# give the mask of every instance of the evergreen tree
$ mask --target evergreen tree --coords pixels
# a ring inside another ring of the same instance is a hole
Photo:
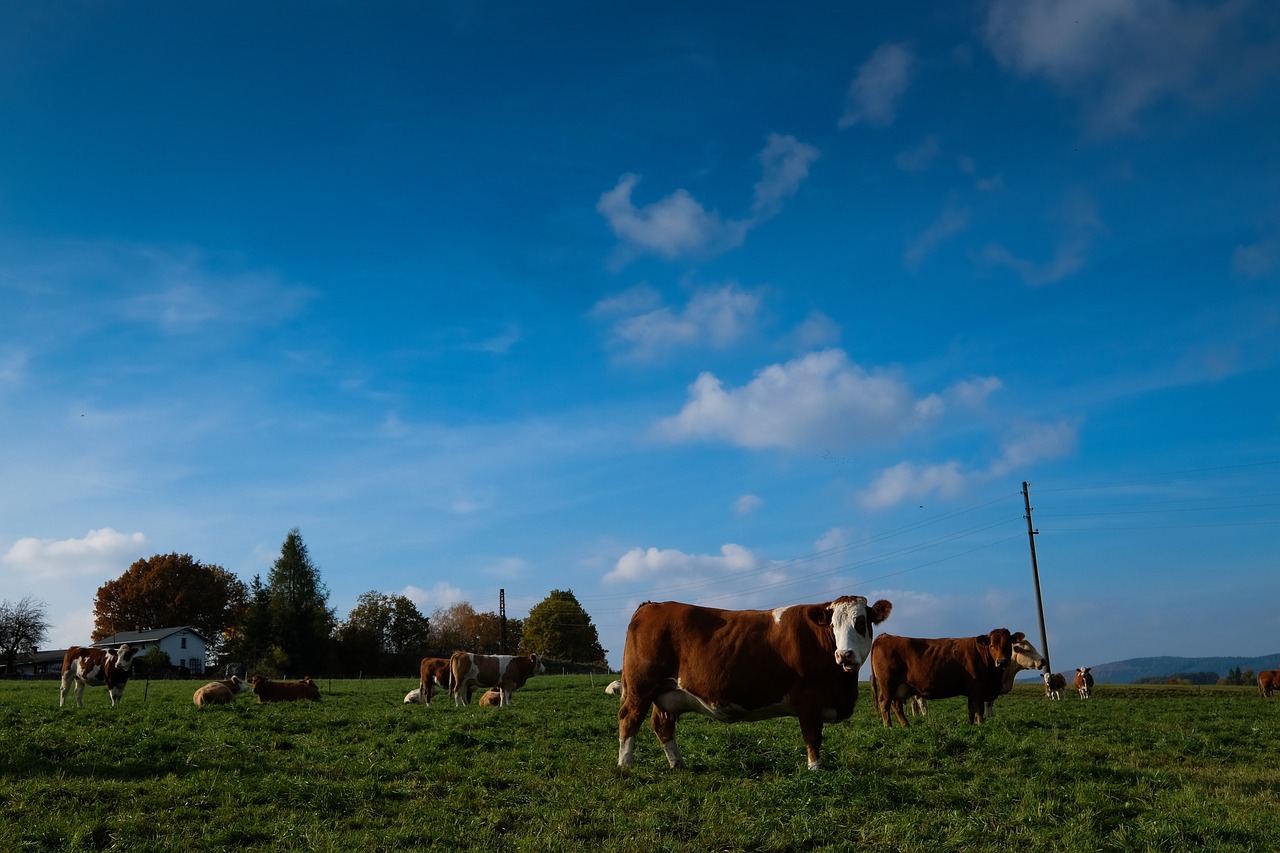
[[[606,651],[601,648],[596,627],[571,591],[552,590],[548,597],[533,608],[523,623],[522,647],[553,659],[591,664],[605,665]]]
[[[328,591],[320,579],[319,571],[312,562],[298,529],[294,527],[285,538],[280,556],[273,565],[266,585],[268,606],[270,611],[272,640],[284,654],[290,673],[298,675],[318,674],[326,661],[329,641],[334,625],[334,613],[327,605]]]

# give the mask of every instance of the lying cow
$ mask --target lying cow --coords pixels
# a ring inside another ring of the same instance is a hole
[[[917,694],[926,700],[964,696],[968,697],[968,711],[971,724],[980,724],[985,718],[987,705],[1001,695],[1004,671],[1010,663],[1013,645],[1026,637],[1022,632],[1011,634],[1006,628],[997,628],[987,634],[974,637],[929,639],[883,635],[876,641],[871,654],[871,682],[883,724],[891,727],[891,713],[904,726],[908,725],[902,702]]]
[[[1258,673],[1258,684],[1260,695],[1264,698],[1271,698],[1275,690],[1280,689],[1280,670],[1265,670]]]
[[[197,706],[220,704],[232,704],[239,695],[249,689],[248,685],[235,675],[228,679],[211,682],[197,689],[193,695],[193,703]]]
[[[122,697],[124,688],[131,674],[131,668],[136,656],[136,650],[126,643],[115,650],[73,646],[65,653],[61,673],[61,681],[59,697],[59,708],[64,706],[69,692],[74,688],[77,707],[83,707],[83,693],[85,686],[107,686],[113,708],[117,706]]]
[[[414,688],[405,695],[402,703],[425,704],[429,704],[429,700],[425,697],[420,688]]]
[[[1042,677],[1045,684],[1045,692],[1046,698],[1054,700],[1061,700],[1066,686],[1065,676],[1060,673],[1044,673]]]
[[[1029,641],[1024,639],[1014,643],[1012,647],[1012,656],[1003,676],[1000,695],[1006,695],[1012,691],[1017,674],[1025,670],[1042,670],[1046,665],[1046,661]],[[913,716],[925,716],[927,712],[927,701],[919,695],[912,695],[911,700],[911,708]],[[994,715],[994,700],[985,704],[984,717],[988,719]]]
[[[1090,667],[1079,667],[1076,672],[1074,685],[1081,699],[1090,699],[1094,683],[1094,679],[1090,672]]]
[[[500,687],[493,687],[484,693],[480,698],[478,702],[479,706],[484,707],[501,707],[503,700],[503,693]]]
[[[674,735],[679,716],[690,711],[726,723],[790,716],[798,717],[810,769],[818,770],[824,723],[837,723],[851,717],[858,694],[858,670],[870,651],[875,626],[888,618],[893,604],[883,599],[870,606],[863,596],[844,596],[828,603],[796,605],[769,610],[721,610],[676,602],[644,603],[635,611],[627,630],[622,671],[622,699],[619,711],[619,767],[633,764],[636,735],[652,705],[652,727],[673,769],[686,766]]]
[[[450,658],[424,657],[420,663],[420,681],[419,692],[422,704],[431,704],[431,699],[435,692],[435,687],[450,688],[452,684],[451,667]]]
[[[506,655],[487,655],[464,652],[455,652],[451,659],[451,692],[456,705],[468,705],[474,687],[499,687],[501,692],[500,706],[510,706],[512,692],[523,686],[532,675],[545,673],[545,666],[537,654],[516,656]]]
[[[256,695],[258,704],[293,701],[320,701],[321,697],[318,689],[310,677],[308,676],[297,682],[281,682],[273,681],[262,675],[255,675],[250,680],[252,692]]]
[[[611,696],[620,697],[622,694],[622,682],[619,680],[614,680],[609,683],[604,690],[605,694]]]

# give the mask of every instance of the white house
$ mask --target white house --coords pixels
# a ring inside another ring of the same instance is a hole
[[[173,666],[187,669],[192,675],[204,674],[208,642],[204,636],[189,626],[138,631],[120,632],[102,639],[92,645],[101,648],[117,648],[122,644],[126,643],[138,650],[139,655],[145,654],[151,647],[157,647],[167,654]]]

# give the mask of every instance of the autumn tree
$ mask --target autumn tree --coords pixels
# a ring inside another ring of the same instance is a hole
[[[0,603],[0,657],[5,665],[7,674],[16,672],[17,656],[34,653],[46,639],[49,627],[45,604],[29,595],[15,603],[6,600]]]
[[[210,644],[210,654],[215,654],[224,642],[227,629],[242,619],[247,600],[247,587],[237,577],[220,566],[202,563],[185,554],[171,553],[138,560],[119,578],[105,583],[98,589],[94,609],[96,624],[91,636],[95,642],[118,632],[185,626],[190,626],[202,634]]]
[[[486,654],[496,654],[502,652],[502,621],[500,616],[492,611],[478,613],[469,602],[462,601],[444,608],[438,608],[431,614],[431,652],[443,656],[457,650],[462,650]],[[506,654],[520,647],[521,620],[507,619]]]
[[[298,529],[294,528],[286,537],[279,557],[272,566],[266,585],[266,601],[271,617],[271,640],[273,645],[278,646],[290,671],[300,675],[320,672],[327,658],[328,644],[334,625],[334,613],[328,606],[328,590],[322,582],[318,568],[313,564]]]
[[[412,670],[428,648],[430,622],[410,599],[402,595],[370,591],[359,596],[356,606],[337,630],[340,652],[347,666],[374,674]]]
[[[596,627],[571,591],[552,590],[548,597],[531,609],[524,623],[523,644],[525,648],[556,660],[605,665],[606,652],[601,648]]]

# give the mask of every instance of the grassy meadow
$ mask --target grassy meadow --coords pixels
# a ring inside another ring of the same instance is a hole
[[[930,850],[1278,850],[1280,701],[1261,699],[1254,688],[1098,685],[1094,700],[1047,701],[1038,685],[1018,685],[984,727],[968,726],[962,699],[931,702],[929,718],[907,729],[881,727],[864,684],[854,719],[826,729],[822,772],[809,772],[795,719],[726,726],[686,715],[678,732],[689,770],[671,772],[650,729],[642,729],[634,768],[617,770],[616,700],[602,693],[607,677],[539,676],[516,694],[514,708],[453,707],[445,696],[430,707],[401,703],[414,680],[320,680],[323,702],[260,706],[247,694],[234,706],[195,708],[190,697],[200,681],[131,682],[115,710],[102,688],[86,690],[85,709],[58,708],[56,681],[0,683],[0,851],[192,851],[234,849],[353,851],[485,847],[508,850]]]

